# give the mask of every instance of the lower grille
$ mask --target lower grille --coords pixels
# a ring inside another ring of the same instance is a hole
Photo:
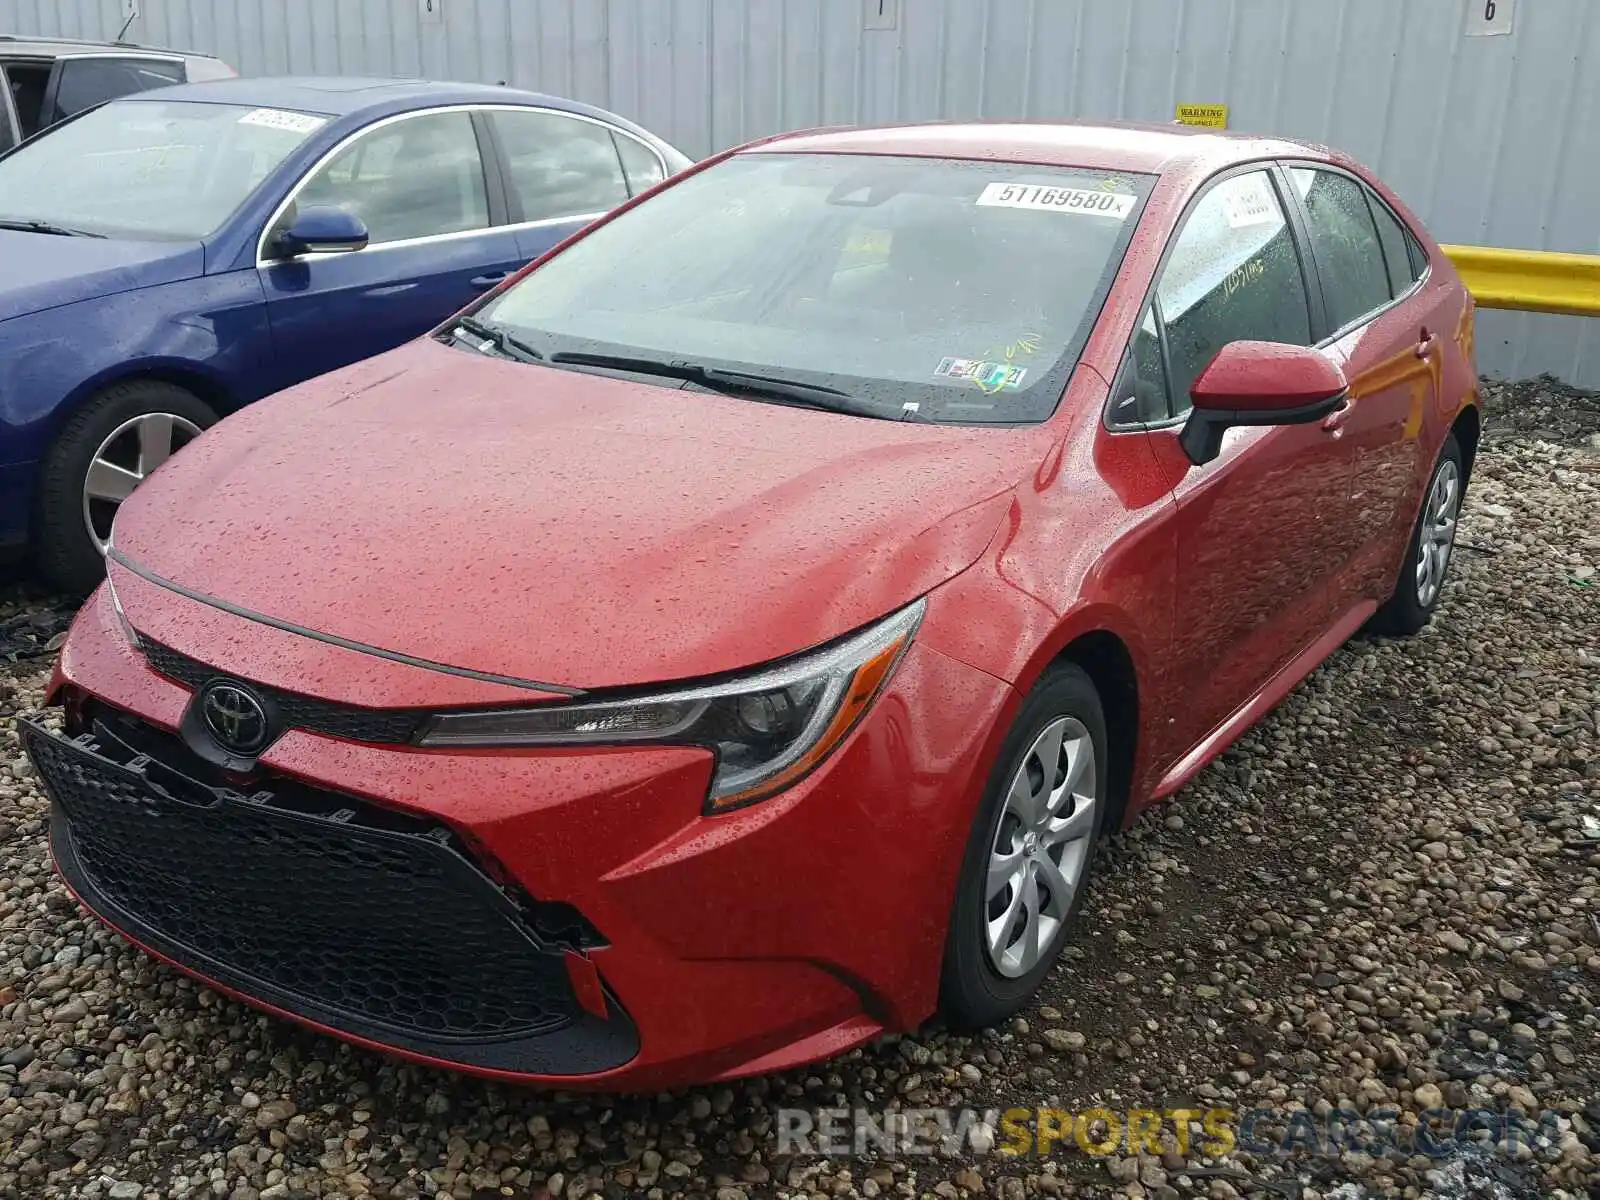
[[[560,949],[540,940],[538,904],[488,879],[446,826],[284,780],[249,794],[199,781],[126,744],[103,722],[72,741],[24,718],[19,724],[26,748],[53,796],[52,831],[58,865],[85,902],[158,952],[227,987],[338,1030],[471,1065],[560,1075],[606,1069],[631,1059],[638,1046],[632,1025],[615,1005],[603,1021],[577,1006]]]

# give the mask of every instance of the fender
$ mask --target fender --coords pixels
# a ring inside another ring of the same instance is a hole
[[[57,431],[87,398],[114,382],[145,376],[195,381],[202,399],[226,412],[258,397],[238,394],[229,383],[259,375],[269,343],[261,284],[252,271],[199,277],[77,303],[0,324],[0,426],[7,435],[6,458],[18,462],[38,461]]]

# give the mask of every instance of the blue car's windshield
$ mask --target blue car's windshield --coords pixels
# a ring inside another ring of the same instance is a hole
[[[109,237],[168,240],[199,240],[216,230],[272,170],[327,119],[299,112],[204,103],[130,99],[111,103],[51,130],[0,160],[0,223],[37,222]]]
[[[1029,164],[847,154],[741,154],[685,179],[571,245],[476,314],[556,366],[603,368],[602,357],[630,359],[640,369],[689,377],[690,367],[725,373],[759,374],[764,384],[804,385],[814,406],[842,407],[841,392],[856,413],[956,423],[1021,423],[1042,420],[1053,411],[1124,254],[1152,180],[1145,176]]]

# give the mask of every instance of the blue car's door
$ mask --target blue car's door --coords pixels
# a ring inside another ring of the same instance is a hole
[[[510,219],[518,224],[519,249],[526,260],[534,259],[573,232],[666,176],[666,165],[656,150],[623,130],[590,117],[545,109],[506,107],[490,111],[490,125],[503,162]]]
[[[412,113],[375,124],[310,173],[264,237],[260,272],[273,339],[273,391],[387,350],[428,331],[524,262],[517,232],[508,225],[496,161],[480,141],[481,123],[467,110]],[[368,247],[355,252],[311,254],[274,262],[271,256],[272,233],[286,227],[300,207],[338,206],[361,217],[370,235]]]

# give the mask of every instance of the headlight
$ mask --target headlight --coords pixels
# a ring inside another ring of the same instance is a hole
[[[920,600],[830,647],[735,680],[629,699],[438,715],[429,723],[420,741],[423,746],[531,746],[610,745],[642,742],[699,745],[715,750],[717,759],[708,806],[719,811],[766,798],[798,782],[836,749],[880,692],[910,643],[926,608]]]

